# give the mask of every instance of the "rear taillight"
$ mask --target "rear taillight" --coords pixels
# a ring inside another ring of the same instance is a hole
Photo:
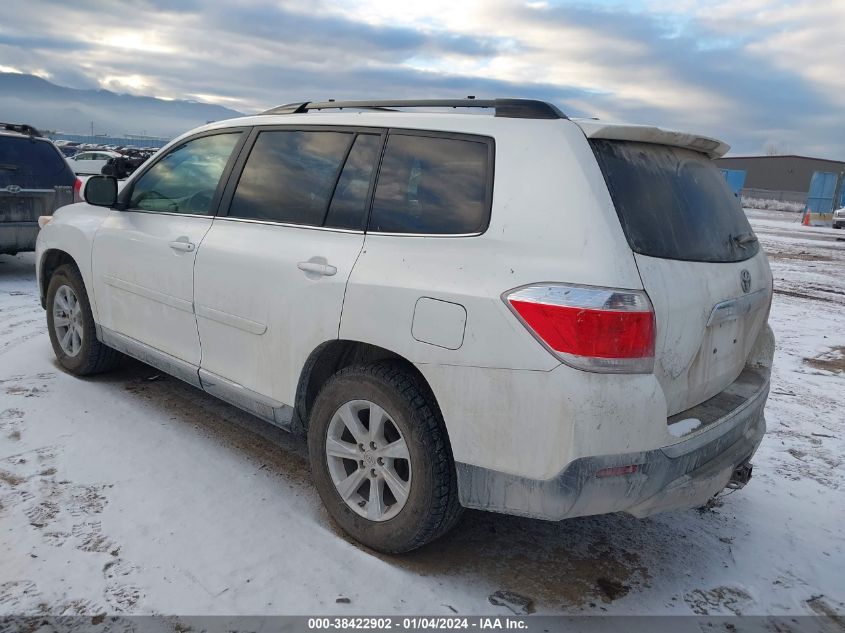
[[[594,372],[647,373],[653,372],[655,328],[654,311],[647,295],[642,291],[559,284],[540,284],[520,288],[503,294],[504,301],[541,343],[565,363],[576,368]]]
[[[81,192],[82,187],[82,183],[81,179],[77,177],[75,180],[73,187],[74,195],[74,202],[79,202],[83,201],[82,193]]]

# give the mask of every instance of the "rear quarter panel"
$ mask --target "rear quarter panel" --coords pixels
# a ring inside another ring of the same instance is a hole
[[[340,330],[340,338],[368,342],[395,352],[414,362],[513,369],[550,370],[561,363],[545,350],[512,314],[500,297],[505,291],[531,283],[553,281],[638,289],[642,287],[632,254],[623,235],[598,166],[581,130],[569,121],[498,120],[494,137],[496,145],[495,175],[491,221],[485,233],[475,237],[409,236],[368,233],[361,254],[349,280]],[[415,307],[421,296],[462,305],[466,310],[465,337],[457,350],[417,341],[412,334]]]

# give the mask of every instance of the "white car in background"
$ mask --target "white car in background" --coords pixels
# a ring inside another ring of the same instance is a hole
[[[120,157],[120,153],[108,150],[97,150],[95,151],[83,151],[70,158],[67,159],[72,168],[77,175],[81,174],[96,175],[100,174],[103,166],[107,163],[109,159]]]
[[[836,210],[833,214],[833,229],[839,229],[845,227],[845,207]]]

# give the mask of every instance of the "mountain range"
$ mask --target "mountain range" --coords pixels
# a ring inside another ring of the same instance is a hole
[[[105,90],[82,90],[57,85],[37,76],[14,73],[0,73],[0,121],[30,124],[40,129],[76,134],[90,134],[93,121],[94,133],[122,137],[130,133],[169,138],[207,122],[242,116],[240,112],[216,105],[184,100],[173,100],[120,94]]]

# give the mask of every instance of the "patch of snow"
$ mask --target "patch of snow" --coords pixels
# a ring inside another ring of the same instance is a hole
[[[670,434],[676,437],[681,437],[695,430],[702,424],[701,420],[694,418],[688,418],[671,424],[667,427]]]

